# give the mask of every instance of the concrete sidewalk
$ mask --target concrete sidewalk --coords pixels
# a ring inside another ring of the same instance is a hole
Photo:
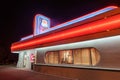
[[[13,67],[5,66],[0,66],[0,80],[79,80],[77,79],[72,79],[64,77],[57,76],[53,75],[45,74],[37,72],[30,70],[21,69]]]

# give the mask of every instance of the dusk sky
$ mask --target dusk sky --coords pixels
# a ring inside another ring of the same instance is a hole
[[[5,48],[10,50],[10,47],[12,43],[20,40],[20,38],[31,34],[33,33],[33,20],[35,15],[38,14],[42,14],[50,18],[52,23],[51,26],[55,26],[56,25],[64,22],[81,16],[86,14],[97,10],[103,8],[107,6],[113,5],[120,6],[120,0],[55,0],[23,0],[25,1],[18,0],[14,1],[8,0],[10,1],[6,1],[0,2],[0,44],[1,46],[5,46]]]

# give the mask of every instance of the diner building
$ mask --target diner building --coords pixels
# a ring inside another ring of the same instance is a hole
[[[110,6],[103,8],[87,14],[77,18],[68,21],[55,26],[51,26],[50,24],[51,24],[50,18],[48,18],[45,16],[40,14],[36,14],[34,18],[33,27],[33,34],[31,34],[25,37],[21,38],[21,40],[17,42],[12,43],[11,48],[11,52],[19,54],[18,62],[17,63],[17,67],[20,68],[32,69],[42,71],[43,68],[40,67],[45,66],[51,66],[58,67],[87,68],[104,68],[117,68],[117,70],[120,66],[119,62],[120,56],[120,8],[116,6]],[[50,71],[46,69],[46,72],[50,73]]]

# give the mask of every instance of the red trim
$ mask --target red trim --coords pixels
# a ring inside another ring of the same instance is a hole
[[[68,21],[57,25],[52,27],[52,30],[51,28],[45,31],[46,32],[48,32],[57,28],[57,29],[60,28],[67,26],[69,26],[66,24],[72,25],[70,24],[75,24],[76,23],[80,20],[79,19],[85,20],[93,17],[98,15],[112,10],[118,8],[117,6],[107,6],[107,7],[97,10],[93,12],[87,14],[74,19]],[[34,18],[33,25],[33,30],[34,34],[33,32],[34,36],[37,36],[35,35],[36,31],[36,20],[37,22],[36,17],[39,16],[43,16],[49,19],[49,20],[51,19],[41,14],[36,14]],[[89,16],[88,17],[88,15],[89,15]],[[92,15],[94,16],[91,16]],[[77,20],[78,20],[78,21],[77,22]],[[74,22],[75,22],[75,23],[74,23]]]
[[[72,28],[59,32],[58,32],[54,34],[50,34],[46,36],[37,38],[35,39],[30,40],[27,42],[23,42],[16,44],[12,45],[11,50],[14,51],[23,49],[27,49],[29,47],[40,45],[46,43],[52,42],[65,39],[71,38],[79,36],[87,35],[90,34],[104,31],[113,29],[120,28],[120,14],[118,15],[117,15],[110,17],[109,18],[97,21],[87,24],[80,26],[79,26]]]

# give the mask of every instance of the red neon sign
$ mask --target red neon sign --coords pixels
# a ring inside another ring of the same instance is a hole
[[[32,53],[30,56],[30,60],[31,62],[35,62],[35,55]]]
[[[42,44],[56,41],[66,39],[75,37],[89,34],[100,32],[113,29],[120,28],[120,14],[118,15],[117,15],[110,17],[106,19],[104,19],[97,21],[87,24],[80,26],[79,26],[72,28],[59,32],[58,32],[54,34],[50,34],[46,36],[33,39],[34,40],[30,40],[27,42],[23,42],[16,44],[12,45],[11,50],[13,51],[21,49],[25,49],[29,47],[35,46],[36,45],[40,45]]]

